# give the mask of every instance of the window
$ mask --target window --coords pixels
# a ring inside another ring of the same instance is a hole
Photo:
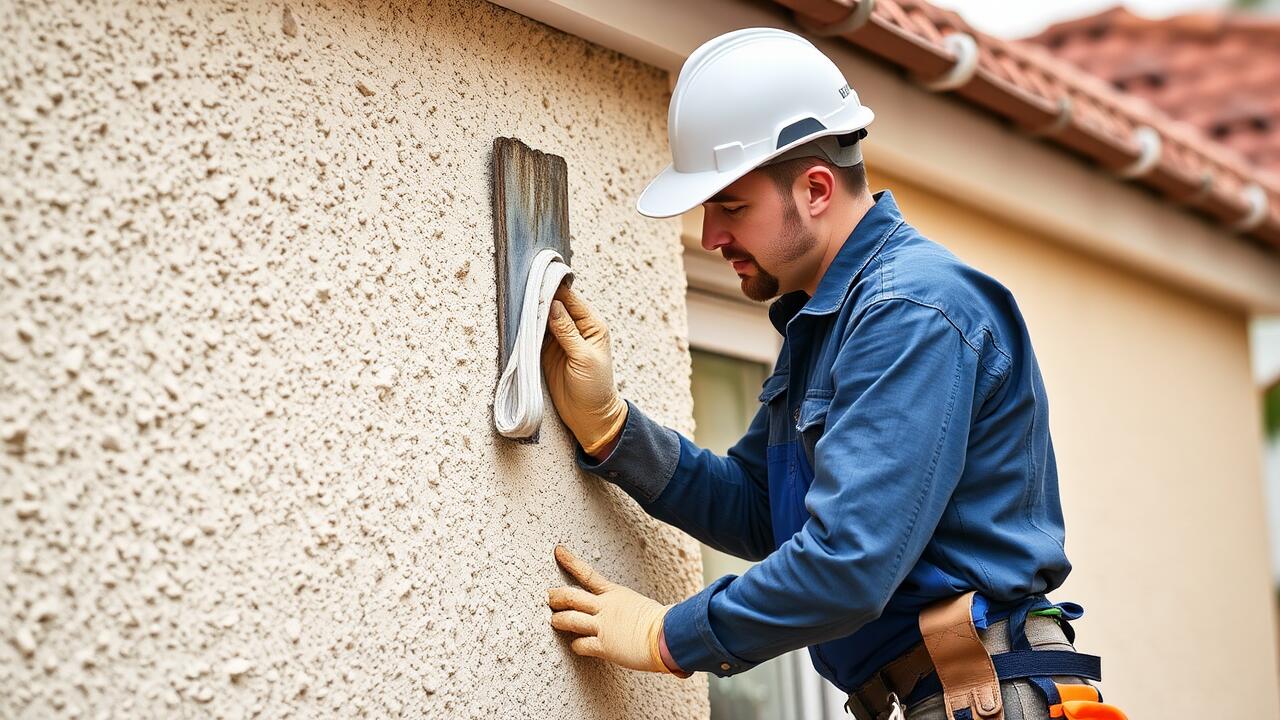
[[[685,266],[689,282],[687,299],[692,366],[692,389],[696,427],[693,440],[702,446],[722,454],[740,438],[757,410],[760,386],[770,372],[782,340],[767,319],[766,306],[748,301],[739,293],[737,279],[721,259],[703,251],[686,236]],[[807,650],[799,650],[761,664],[749,671],[727,678],[710,677],[711,720],[832,720],[843,717],[844,695],[825,681],[813,670]],[[726,574],[742,574],[752,564],[703,545],[704,580],[708,583]]]
[[[710,677],[711,720],[780,720],[839,717],[823,707],[826,698],[822,680],[811,667],[808,652],[802,650],[768,661],[746,672],[727,678]],[[694,440],[700,445],[722,454],[739,439],[756,411],[760,386],[770,369],[763,363],[695,349],[691,351],[693,364],[692,383],[696,428]],[[705,584],[726,574],[742,574],[752,563],[719,552],[704,545],[702,549]],[[837,711],[843,698],[835,699]]]

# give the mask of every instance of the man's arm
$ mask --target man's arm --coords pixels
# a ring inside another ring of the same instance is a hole
[[[675,661],[683,670],[735,674],[788,651],[848,635],[879,616],[891,595],[918,560],[936,528],[963,470],[978,367],[977,354],[939,310],[902,299],[889,299],[872,306],[842,344],[833,371],[835,389],[823,435],[815,446],[815,477],[804,502],[810,516],[804,527],[772,554],[740,576],[725,575],[698,594],[673,607],[664,619],[664,638]]]
[[[766,409],[760,408],[744,436],[723,457],[699,447],[684,436],[653,421],[628,402],[627,419],[611,453],[599,463],[579,449],[578,466],[621,487],[651,516],[680,528],[711,547],[741,558],[758,561],[774,549],[764,454],[768,431]]]

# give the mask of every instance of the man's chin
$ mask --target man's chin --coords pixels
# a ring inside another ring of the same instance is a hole
[[[770,276],[764,277],[758,275],[752,276],[740,275],[741,281],[741,290],[746,297],[754,301],[761,302],[769,301],[778,295],[778,282]]]

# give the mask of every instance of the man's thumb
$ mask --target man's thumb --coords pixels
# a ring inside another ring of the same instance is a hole
[[[549,330],[568,354],[575,355],[582,348],[583,340],[575,324],[563,305],[559,300],[552,300],[548,321]]]

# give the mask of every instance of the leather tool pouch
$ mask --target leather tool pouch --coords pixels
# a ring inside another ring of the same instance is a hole
[[[926,607],[919,616],[919,623],[924,642],[942,685],[948,720],[1005,720],[999,683],[991,657],[980,639],[971,614],[974,591],[937,601]]]

